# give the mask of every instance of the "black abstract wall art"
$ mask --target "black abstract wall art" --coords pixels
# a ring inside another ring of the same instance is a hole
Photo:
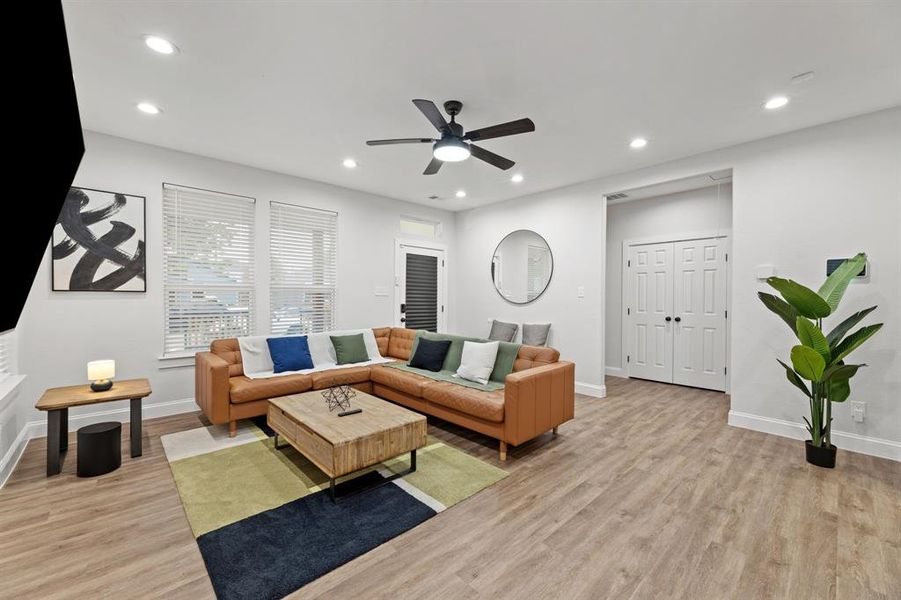
[[[54,229],[52,252],[52,290],[57,291],[115,291],[146,292],[145,197],[71,186]]]

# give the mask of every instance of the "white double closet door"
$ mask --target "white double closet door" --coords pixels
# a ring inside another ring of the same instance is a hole
[[[725,237],[629,246],[627,268],[630,290],[627,305],[627,364],[629,376],[639,378],[722,391],[726,390],[727,284],[726,242]]]

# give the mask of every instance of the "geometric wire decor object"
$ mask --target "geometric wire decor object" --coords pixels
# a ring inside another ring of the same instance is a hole
[[[119,291],[146,292],[145,203],[144,197],[71,186],[54,229],[52,243],[52,291]]]
[[[339,408],[343,411],[349,410],[351,399],[355,397],[356,393],[354,389],[346,385],[342,385],[323,390],[321,394],[323,398],[326,402],[330,412]]]

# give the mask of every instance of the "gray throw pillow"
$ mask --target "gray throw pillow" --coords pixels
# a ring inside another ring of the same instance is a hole
[[[551,324],[537,324],[523,323],[522,343],[525,345],[538,346],[546,346],[547,340]]]
[[[488,339],[495,341],[512,342],[518,330],[518,324],[504,322],[493,320]]]

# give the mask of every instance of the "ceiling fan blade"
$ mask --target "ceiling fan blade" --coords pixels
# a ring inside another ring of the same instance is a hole
[[[443,133],[450,130],[448,124],[437,107],[432,101],[423,99],[414,99],[412,101],[416,106],[433,125],[437,130]]]
[[[535,130],[535,126],[531,119],[525,118],[467,132],[463,139],[477,141],[531,132]]]
[[[433,158],[427,166],[423,173],[425,175],[429,175],[436,174],[444,162],[436,158]]]
[[[401,138],[397,139],[392,139],[370,140],[366,142],[367,145],[372,146],[384,145],[401,144],[428,143],[434,142],[435,140],[428,138]]]
[[[515,162],[478,146],[470,144],[471,155],[476,158],[486,162],[503,170],[507,170],[514,166]]]

